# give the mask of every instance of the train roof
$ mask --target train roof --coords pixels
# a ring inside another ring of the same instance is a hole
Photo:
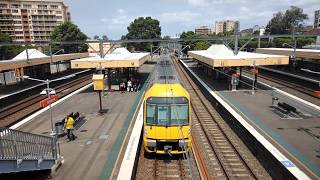
[[[185,97],[188,99],[190,98],[189,93],[183,88],[181,84],[161,84],[155,83],[157,84],[152,85],[145,95],[145,99],[149,98],[150,97]]]
[[[157,64],[153,73],[152,83],[167,84],[175,84],[180,82],[177,75],[176,71],[173,64],[172,60],[169,55],[167,56],[162,56],[157,63]]]

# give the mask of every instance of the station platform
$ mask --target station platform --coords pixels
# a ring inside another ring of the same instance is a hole
[[[78,137],[73,141],[68,141],[66,136],[59,138],[60,153],[64,160],[63,164],[58,168],[51,178],[56,179],[109,179],[112,172],[125,137],[132,119],[134,113],[145,89],[147,85],[147,79],[149,75],[153,70],[154,64],[148,63],[141,66],[138,72],[142,86],[138,92],[128,92],[122,93],[119,91],[105,92],[102,98],[102,102],[104,114],[99,114],[99,97],[97,92],[94,92],[92,86],[53,107],[53,122],[61,121],[67,114],[74,112],[80,112],[80,114],[85,119],[77,125],[74,134]],[[16,128],[28,132],[49,135],[51,130],[50,121],[50,111],[45,111],[30,121]],[[24,180],[28,175],[27,179],[37,179],[37,173],[30,173],[24,176]],[[17,175],[12,175],[8,177],[13,179]]]
[[[202,80],[215,95],[219,97],[238,114],[260,134],[282,153],[289,161],[280,161],[284,166],[289,169],[296,166],[311,178],[320,178],[320,159],[319,139],[320,135],[319,131],[320,115],[320,107],[315,105],[313,106],[306,104],[293,96],[289,96],[278,91],[268,89],[256,90],[252,95],[252,90],[247,88],[242,88],[236,91],[228,91],[228,80],[214,80],[202,71],[197,70],[196,63],[190,60],[183,63],[190,68],[190,70]],[[297,113],[287,113],[280,108],[272,106],[272,97],[277,97],[279,102],[285,102],[297,108]]]

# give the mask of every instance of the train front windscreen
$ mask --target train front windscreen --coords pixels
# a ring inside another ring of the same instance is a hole
[[[156,126],[171,126],[188,125],[189,123],[189,110],[188,99],[184,97],[152,97],[147,99],[146,106],[146,123],[147,125]]]

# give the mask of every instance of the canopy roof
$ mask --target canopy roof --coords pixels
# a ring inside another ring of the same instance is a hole
[[[217,67],[234,67],[241,66],[264,65],[281,65],[288,64],[289,62],[289,57],[287,56],[279,55],[275,55],[255,53],[244,52],[240,51],[235,55],[233,51],[228,48],[224,45],[219,44],[217,45],[213,45],[206,50],[194,51],[189,51],[188,54],[190,56],[197,60],[210,66]]]
[[[12,59],[13,60],[24,60],[28,59],[31,60],[37,58],[49,57],[36,49],[29,49],[27,50],[22,51],[22,52]],[[27,55],[28,53],[28,57]]]
[[[105,68],[127,67],[139,67],[150,57],[150,53],[133,53],[129,52],[126,48],[117,48],[110,54],[104,55],[104,59],[99,56],[84,58],[71,61],[71,67],[74,68],[96,68],[100,67],[100,65]]]
[[[295,55],[296,57],[309,59],[316,60],[320,60],[320,50],[316,49],[296,49],[295,51]],[[294,53],[294,49],[292,48],[259,48],[255,51],[259,53],[270,54],[274,54],[292,56]]]

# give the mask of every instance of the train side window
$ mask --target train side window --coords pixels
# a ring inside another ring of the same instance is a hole
[[[171,108],[171,125],[183,125],[188,123],[188,105],[172,105]]]
[[[147,104],[147,108],[146,123],[149,124],[155,124],[155,110],[156,106],[154,105]]]
[[[169,123],[169,106],[158,106],[158,124],[161,125],[168,125]]]

